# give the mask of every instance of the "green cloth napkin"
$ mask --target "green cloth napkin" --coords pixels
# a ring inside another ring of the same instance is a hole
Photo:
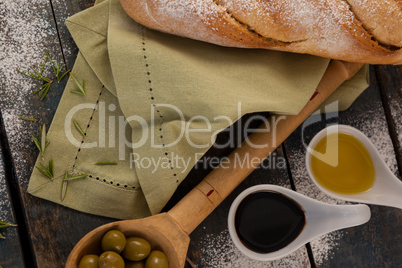
[[[35,166],[54,158],[55,180],[50,180],[35,169],[32,174],[28,189],[31,194],[84,212],[116,218],[125,219],[145,217],[160,211],[195,164],[212,145],[217,133],[226,128],[247,113],[266,111],[295,114],[299,112],[312,95],[330,60],[311,56],[262,50],[227,48],[152,31],[138,24],[125,14],[118,0],[97,1],[96,5],[69,18],[66,23],[80,51],[72,72],[81,83],[85,80],[87,94],[83,96],[71,93],[77,87],[70,78],[48,133],[49,146],[46,151],[44,161],[39,157]],[[366,70],[362,70],[355,78],[345,83],[331,98],[329,102],[339,100],[339,109],[346,109],[367,86]],[[87,173],[87,178],[68,182],[65,198],[61,200],[62,184],[65,171],[71,176]],[[118,165],[94,165],[100,161],[112,161]],[[82,136],[74,125],[73,120],[77,122],[86,134]]]

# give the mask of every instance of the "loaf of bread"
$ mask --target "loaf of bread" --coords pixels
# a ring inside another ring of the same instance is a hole
[[[310,54],[323,57],[361,63],[380,64],[402,64],[402,0],[120,0],[123,7],[127,14],[139,23],[156,30],[185,37],[225,46],[249,48],[259,48]]]

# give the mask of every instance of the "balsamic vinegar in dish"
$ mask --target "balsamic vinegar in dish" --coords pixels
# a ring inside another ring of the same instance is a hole
[[[246,247],[255,252],[264,254],[276,251],[282,249],[296,239],[303,229],[306,222],[304,211],[300,205],[288,197],[280,193],[271,191],[258,191],[246,196],[238,206],[235,216],[235,229],[240,240]]]

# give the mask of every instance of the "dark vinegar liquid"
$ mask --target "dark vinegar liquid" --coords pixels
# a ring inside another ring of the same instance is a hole
[[[300,234],[304,227],[305,223],[305,214],[302,208],[295,201],[280,193],[268,191],[259,191],[246,196],[239,205],[235,215],[235,227],[237,234],[244,245],[251,250],[260,253],[268,253],[276,251],[286,246],[294,240]]]

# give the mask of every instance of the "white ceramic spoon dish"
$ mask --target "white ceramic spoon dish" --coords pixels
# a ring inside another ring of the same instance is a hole
[[[332,125],[317,133],[308,146],[306,154],[306,165],[309,176],[319,189],[328,195],[336,198],[349,201],[358,202],[402,208],[402,182],[390,171],[385,162],[380,156],[377,150],[373,144],[362,132],[352,127],[344,125]],[[326,136],[333,133],[338,133],[338,132],[352,135],[362,143],[369,153],[374,165],[375,173],[374,183],[371,189],[361,193],[353,194],[343,194],[331,191],[321,185],[316,179],[312,171],[311,162],[312,153],[318,142]]]
[[[291,253],[312,240],[317,237],[330,232],[341,229],[360,225],[365,223],[369,220],[371,215],[369,207],[365,205],[334,205],[321,202],[310,198],[289,189],[273,185],[257,185],[244,190],[234,201],[231,206],[228,217],[228,226],[230,235],[236,247],[245,255],[253,259],[261,261],[268,261],[281,258]],[[291,199],[300,205],[305,214],[305,224],[300,234],[288,245],[276,251],[268,253],[258,253],[246,247],[240,239],[235,228],[235,220],[236,212],[241,201],[249,195],[261,191],[267,191],[280,193]]]

